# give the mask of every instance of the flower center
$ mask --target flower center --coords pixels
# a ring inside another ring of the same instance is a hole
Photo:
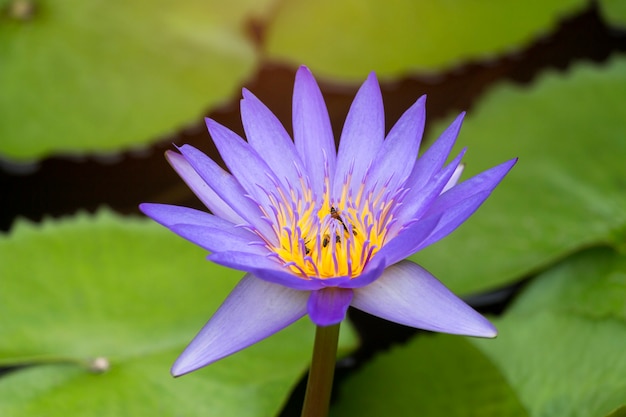
[[[278,239],[279,245],[269,247],[278,257],[280,261],[294,273],[305,278],[313,277],[328,278],[347,276],[353,278],[359,276],[373,255],[378,252],[388,238],[392,218],[393,198],[387,198],[384,187],[375,194],[371,191],[366,193],[362,184],[353,197],[345,185],[340,198],[336,199],[330,198],[327,184],[323,199],[315,199],[309,187],[303,187],[304,192],[297,192],[291,189],[287,193],[277,186],[278,195],[269,196],[272,203],[272,213],[267,217],[273,221],[273,227]]]

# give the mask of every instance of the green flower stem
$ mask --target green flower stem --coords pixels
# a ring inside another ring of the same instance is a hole
[[[333,382],[340,325],[340,324],[329,326],[317,326],[316,331],[312,361],[308,379],[306,392],[301,417],[326,417],[328,413]]]

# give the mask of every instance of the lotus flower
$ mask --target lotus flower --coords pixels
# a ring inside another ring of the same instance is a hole
[[[349,306],[397,323],[431,331],[494,338],[496,329],[421,266],[404,259],[443,238],[465,221],[485,200],[515,163],[513,159],[457,184],[462,168],[463,151],[446,164],[462,123],[463,113],[451,124],[431,147],[418,158],[418,151],[425,123],[425,96],[421,98],[405,112],[386,136],[381,92],[375,75],[371,73],[359,90],[351,106],[336,150],[327,109],[316,80],[305,66],[297,71],[293,96],[293,141],[275,115],[252,93],[244,89],[241,104],[241,114],[247,141],[213,120],[206,119],[207,128],[230,173],[200,151],[188,144],[166,154],[170,164],[212,213],[177,206],[145,203],[139,206],[144,213],[177,234],[209,251],[209,261],[247,272],[222,305],[171,368],[174,375],[186,374],[260,341],[306,315],[318,326],[330,326],[343,320]]]

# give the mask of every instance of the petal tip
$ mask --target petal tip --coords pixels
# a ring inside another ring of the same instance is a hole
[[[467,112],[463,111],[461,113],[460,112],[450,126],[454,126],[458,125],[458,129],[460,130],[460,127],[462,124],[466,115],[466,113]]]
[[[179,364],[178,366],[178,362],[175,362],[173,366],[171,367],[170,372],[172,376],[176,378],[181,376],[189,372],[189,371],[186,372]]]
[[[295,77],[294,92],[299,88],[303,88],[304,87],[305,91],[314,90],[319,90],[317,83],[313,74],[308,67],[302,65],[298,70]]]
[[[171,163],[171,160],[178,157],[179,157],[183,156],[172,150],[166,150],[164,153],[166,160]],[[175,144],[174,146],[176,146]]]
[[[258,99],[251,91],[246,88],[242,88],[242,102],[246,100],[256,99],[258,102]]]
[[[187,374],[197,370],[215,361],[208,361],[204,363],[189,362],[184,352],[182,355],[178,357],[172,366],[170,370],[171,375],[176,378]]]
[[[367,78],[364,83],[363,83],[361,88],[373,89],[371,91],[377,95],[377,99],[379,95],[380,96],[380,100],[382,100],[382,94],[380,91],[380,86],[376,73],[373,71],[369,73]]]
[[[490,321],[485,318],[481,316],[484,320],[484,327],[481,329],[476,331],[475,334],[470,335],[470,336],[493,339],[493,338],[497,337],[498,333],[497,329]]]
[[[297,76],[301,74],[312,75],[312,73],[310,69],[305,65],[301,65],[298,69],[296,73],[296,77]]]
[[[138,206],[139,210],[145,215],[148,215],[148,211],[149,213],[151,206],[154,204],[152,203],[140,203]]]

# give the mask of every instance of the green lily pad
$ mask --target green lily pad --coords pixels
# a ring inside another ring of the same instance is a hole
[[[602,417],[626,404],[626,322],[626,257],[607,248],[596,248],[572,257],[536,278],[503,318],[493,320],[500,331],[498,338],[492,341],[473,339],[472,342],[496,364],[514,389],[531,416],[549,417],[572,416]]]
[[[270,57],[298,64],[305,63],[319,76],[323,75],[360,80],[374,68],[380,76],[387,77],[418,70],[432,71],[451,66],[468,59],[481,59],[487,56],[510,51],[550,31],[562,16],[579,11],[586,3],[579,0],[562,0],[519,2],[484,2],[444,1],[417,2],[410,0],[401,0],[382,2],[374,0],[343,2],[323,0],[313,2],[299,0],[281,3],[267,33],[267,51]]]
[[[605,417],[626,417],[626,406],[622,406],[620,407],[609,414]]]
[[[395,348],[390,352],[382,354],[366,365],[342,385],[337,403],[331,410],[331,416],[389,416],[408,417],[417,415],[451,417],[474,416],[489,417],[493,416],[522,417],[528,416],[508,383],[487,357],[462,337],[445,335],[433,335],[416,338],[405,346]]]
[[[195,373],[176,379],[169,376],[169,368],[177,356],[221,303],[243,274],[204,261],[205,252],[148,219],[123,219],[104,210],[96,216],[82,214],[70,219],[44,222],[40,225],[19,221],[9,236],[0,236],[0,292],[3,296],[0,313],[0,365],[31,364],[0,377],[0,415],[23,416],[45,415],[52,409],[61,415],[105,416],[134,415],[199,415],[256,416],[276,414],[310,361],[314,328],[308,319],[304,319],[262,342]],[[343,349],[354,346],[354,338],[348,326],[344,326]]]
[[[306,365],[307,349],[302,345],[302,352],[296,352],[294,341],[296,336],[288,330],[250,349],[187,376],[175,379],[168,374],[168,365],[180,352],[180,348],[161,351],[142,356],[123,358],[112,361],[109,370],[103,373],[94,373],[75,365],[67,364],[46,364],[26,369],[0,378],[0,414],[8,416],[41,416],[53,410],[60,415],[109,416],[132,415],[172,415],[185,416],[208,415],[233,416],[259,416],[276,415]],[[312,343],[311,337],[296,330],[306,343]]]
[[[456,231],[441,241],[412,257],[458,292],[473,292],[504,285],[544,268],[582,248],[597,245],[623,247],[626,243],[626,164],[624,160],[626,153],[626,105],[626,60],[621,57],[603,66],[579,65],[566,73],[549,73],[530,86],[503,85],[493,91],[475,108],[470,111],[459,138],[459,147],[468,146],[464,179],[512,157],[519,157],[518,163],[477,213]],[[439,126],[430,133],[437,134],[444,128]]]
[[[107,2],[44,0],[4,0],[0,17],[0,83],[2,90],[0,97],[0,155],[21,160],[37,158],[56,152],[77,153],[114,150],[145,144],[200,117],[208,107],[228,98],[253,70],[256,60],[255,48],[245,35],[245,21],[252,15],[264,13],[272,0],[257,2],[242,0],[227,3],[214,1],[173,2],[160,0],[155,2],[123,2],[112,4]],[[16,4],[32,4],[30,12],[23,11]]]
[[[610,25],[623,28],[626,27],[626,5],[623,1],[619,0],[600,0],[598,3],[602,14],[604,18],[608,21]]]
[[[591,320],[617,319],[626,323],[626,256],[616,254],[613,250],[606,248],[597,248],[586,252],[562,263],[555,269],[545,274],[547,278],[539,285],[533,286],[526,291],[525,297],[532,300],[516,304],[513,310],[514,314],[524,315],[533,313],[538,310],[556,311],[561,313],[584,317]],[[557,293],[558,300],[554,301]]]

